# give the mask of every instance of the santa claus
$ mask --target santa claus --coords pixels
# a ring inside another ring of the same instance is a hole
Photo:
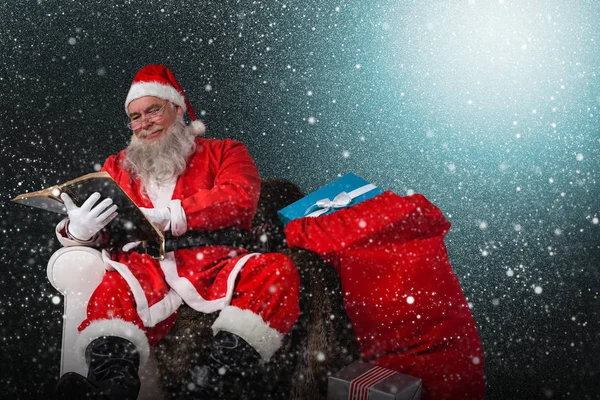
[[[250,253],[239,244],[240,233],[249,229],[259,199],[260,179],[254,162],[244,145],[236,141],[202,138],[205,127],[196,117],[182,89],[169,69],[160,65],[148,65],[137,72],[126,99],[125,106],[133,133],[129,147],[106,160],[102,169],[110,174],[153,223],[171,239],[164,260],[158,261],[149,255],[137,251],[135,244],[119,249],[103,249],[102,253],[107,272],[88,303],[87,317],[79,327],[78,347],[89,366],[87,378],[72,372],[63,375],[57,387],[58,397],[77,398],[136,399],[140,385],[137,367],[148,356],[150,348],[168,332],[176,320],[178,307],[184,302],[200,313],[220,313],[212,327],[215,337],[209,361],[199,361],[190,368],[190,383],[181,391],[197,398],[214,398],[215,392],[239,396],[240,385],[253,378],[258,365],[271,357],[281,345],[283,335],[290,331],[298,316],[299,275],[292,261],[284,255],[275,253],[263,254]],[[102,247],[106,239],[99,233],[119,212],[109,198],[101,200],[99,194],[92,195],[78,208],[67,195],[62,194],[69,217],[57,225],[57,236],[63,246],[82,245]],[[188,127],[184,122],[183,116],[187,112],[192,122]]]

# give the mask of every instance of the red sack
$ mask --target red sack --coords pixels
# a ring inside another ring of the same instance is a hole
[[[389,190],[378,196],[348,208],[314,218],[302,218],[291,221],[285,228],[288,247],[298,247],[315,252],[337,269],[344,294],[344,304],[358,340],[363,360],[423,379],[423,399],[483,399],[485,392],[483,373],[483,354],[477,330],[462,290],[449,262],[443,239],[451,226],[438,208],[421,195],[401,197]]]

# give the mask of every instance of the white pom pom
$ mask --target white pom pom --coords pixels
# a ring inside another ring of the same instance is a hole
[[[196,120],[191,122],[189,127],[192,133],[196,136],[200,136],[204,134],[206,130],[206,125],[205,127],[204,123],[199,120]]]

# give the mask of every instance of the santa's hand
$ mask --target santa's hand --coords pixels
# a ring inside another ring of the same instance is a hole
[[[170,230],[171,214],[169,207],[152,208],[148,208],[140,207],[140,209],[153,224],[162,231]]]
[[[83,204],[81,207],[77,207],[66,193],[62,193],[61,196],[67,211],[69,222],[67,228],[68,234],[77,239],[83,241],[89,240],[118,215],[116,211],[117,207],[109,197],[96,204],[101,197],[100,193],[95,192]]]

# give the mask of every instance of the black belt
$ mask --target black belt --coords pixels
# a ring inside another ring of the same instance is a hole
[[[225,228],[220,230],[210,231],[189,231],[179,236],[173,236],[170,231],[165,232],[164,253],[181,249],[208,246],[224,245],[238,248],[247,246],[249,242],[249,232],[238,228]],[[143,242],[133,250],[140,253],[147,253],[158,259],[162,259],[161,254],[160,244],[153,242]]]

